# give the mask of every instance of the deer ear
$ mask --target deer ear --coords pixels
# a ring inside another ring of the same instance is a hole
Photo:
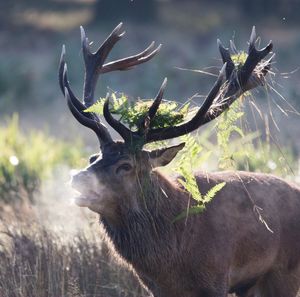
[[[185,145],[185,143],[181,143],[181,144],[174,146],[169,147],[161,149],[154,150],[149,152],[149,158],[152,168],[154,168],[167,165],[168,164],[174,159],[177,154]]]

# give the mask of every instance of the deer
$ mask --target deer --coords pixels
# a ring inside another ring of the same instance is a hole
[[[177,178],[172,178],[162,173],[159,168],[170,163],[183,147],[184,143],[148,150],[144,148],[145,144],[175,138],[192,132],[221,115],[245,92],[265,84],[271,65],[271,58],[266,60],[267,55],[272,54],[273,42],[258,50],[255,26],[249,41],[248,56],[242,67],[236,69],[229,50],[218,39],[218,45],[223,65],[216,81],[196,113],[191,119],[176,126],[157,128],[151,126],[163,97],[166,85],[164,81],[146,115],[135,130],[130,129],[113,116],[110,110],[108,96],[103,107],[103,115],[108,125],[120,135],[123,140],[114,140],[98,114],[84,111],[96,102],[94,94],[99,76],[112,71],[124,71],[150,60],[159,52],[161,45],[156,47],[154,43],[138,54],[110,62],[105,62],[111,50],[124,35],[121,22],[96,51],[92,52],[86,33],[81,26],[81,41],[85,70],[83,92],[83,99],[79,100],[73,92],[68,80],[65,45],[63,46],[59,67],[59,85],[71,112],[78,122],[93,131],[99,140],[100,152],[90,157],[88,166],[72,177],[71,185],[80,194],[75,199],[75,203],[96,213],[115,254],[133,268],[141,284],[155,297],[224,297],[233,293],[240,297],[295,297],[300,285],[300,187],[274,176],[260,173],[226,171],[220,172],[194,172],[198,187],[204,192],[224,181],[226,186],[218,193],[201,214],[189,215],[182,221],[173,219],[195,202],[178,182]],[[252,205],[259,207],[266,225],[262,223]]]

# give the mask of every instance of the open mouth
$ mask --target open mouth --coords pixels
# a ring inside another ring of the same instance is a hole
[[[78,191],[75,192],[78,194],[78,195],[73,198],[72,199],[72,200],[77,206],[82,207],[90,207],[94,205],[100,200],[96,197],[98,196],[95,192],[91,191],[90,191],[86,193],[82,193]]]

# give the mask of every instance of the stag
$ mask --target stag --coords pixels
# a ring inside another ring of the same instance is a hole
[[[248,56],[243,66],[238,70],[234,66],[229,50],[218,41],[219,50],[224,64],[216,81],[200,108],[191,120],[177,126],[158,128],[150,126],[163,98],[166,80],[162,85],[146,116],[141,120],[137,130],[132,131],[111,115],[108,97],[102,110],[106,121],[124,140],[114,142],[107,128],[96,114],[83,112],[95,102],[94,93],[98,77],[102,74],[117,70],[128,70],[153,58],[161,48],[152,44],[141,53],[105,64],[106,59],[113,47],[124,35],[121,23],[112,32],[96,52],[92,54],[84,29],[81,27],[81,39],[85,70],[83,100],[78,100],[72,91],[68,80],[64,45],[62,52],[59,70],[59,83],[70,110],[79,123],[93,130],[98,137],[101,152],[90,157],[90,165],[72,177],[72,185],[81,195],[74,200],[79,207],[86,207],[100,215],[100,222],[117,255],[133,267],[141,282],[157,297],[225,297],[229,293],[235,293],[240,297],[260,296],[265,297],[295,297],[300,284],[300,189],[274,176],[263,174],[243,172],[194,173],[199,187],[203,193],[222,182],[226,182],[226,186],[219,192],[203,213],[196,215],[189,215],[186,219],[174,221],[175,217],[186,209],[191,202],[189,194],[176,182],[154,169],[168,164],[184,146],[184,143],[149,151],[142,147],[147,143],[174,138],[191,132],[221,115],[242,93],[265,83],[265,78],[270,68],[270,60],[265,59],[272,49],[272,42],[260,50],[256,48],[256,36],[254,27],[249,42]],[[266,224],[262,224],[253,208],[253,203],[262,209],[262,214]]]

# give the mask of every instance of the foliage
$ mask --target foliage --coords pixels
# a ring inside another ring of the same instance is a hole
[[[263,141],[259,132],[246,133],[241,128],[241,124],[244,114],[241,101],[236,101],[231,106],[217,121],[216,125],[218,150],[215,154],[218,160],[218,169],[237,170],[242,170],[256,172],[270,173],[278,175],[278,176],[292,178],[297,169],[297,162],[295,162],[295,156],[291,149],[285,147],[281,148],[280,145],[275,142],[271,144],[270,135],[265,142]]]
[[[197,201],[197,204],[190,207],[185,211],[179,214],[173,221],[174,222],[181,219],[188,217],[191,214],[198,214],[204,211],[207,203],[209,203],[216,195],[216,194],[224,188],[226,184],[225,181],[214,186],[203,196],[201,194],[198,188],[199,196],[196,200],[193,196],[193,198]],[[185,185],[184,185],[186,189],[190,192],[186,187]]]
[[[244,51],[239,51],[238,53],[231,55],[231,58],[236,68],[236,69],[240,69],[244,64],[248,56],[248,54]]]
[[[151,99],[145,100],[140,99],[136,101],[132,102],[123,94],[117,97],[115,93],[111,94],[111,99],[112,97],[110,108],[111,113],[120,116],[120,121],[129,126],[129,128],[133,129],[137,127],[142,119],[144,119],[148,112],[150,107],[153,102]],[[151,124],[151,128],[160,128],[164,127],[177,125],[183,122],[189,113],[189,103],[179,107],[179,103],[172,101],[163,101],[160,105],[156,115]],[[103,106],[105,102],[106,98],[102,98],[85,111],[88,112],[94,112],[101,115],[103,114]]]
[[[239,137],[244,137],[244,134],[241,128],[237,125],[237,121],[245,114],[241,111],[240,102],[235,101],[228,110],[224,112],[224,113],[217,122],[216,129],[217,127],[217,143],[220,150],[219,163],[219,169],[234,169],[234,154],[238,152],[232,149],[232,147],[228,144],[233,134],[237,133]]]
[[[12,202],[18,199],[26,199],[33,200],[34,192],[39,189],[40,182],[51,175],[58,166],[78,166],[82,161],[82,150],[79,143],[71,145],[55,139],[44,133],[36,131],[32,131],[26,134],[20,130],[18,116],[14,115],[8,122],[6,126],[0,127],[0,200],[8,202]]]
[[[204,195],[201,194],[200,190],[195,177],[193,170],[200,166],[204,162],[210,157],[211,151],[203,152],[203,147],[199,144],[193,136],[189,135],[182,137],[186,145],[181,153],[174,170],[181,176],[178,179],[178,181],[184,188],[188,192],[190,196],[197,204],[189,208],[185,211],[176,216],[173,222],[184,218],[190,214],[198,214],[205,210],[206,204],[210,202],[215,196],[225,185],[225,183],[218,184],[213,187]],[[201,151],[203,153],[201,157],[200,155]]]

